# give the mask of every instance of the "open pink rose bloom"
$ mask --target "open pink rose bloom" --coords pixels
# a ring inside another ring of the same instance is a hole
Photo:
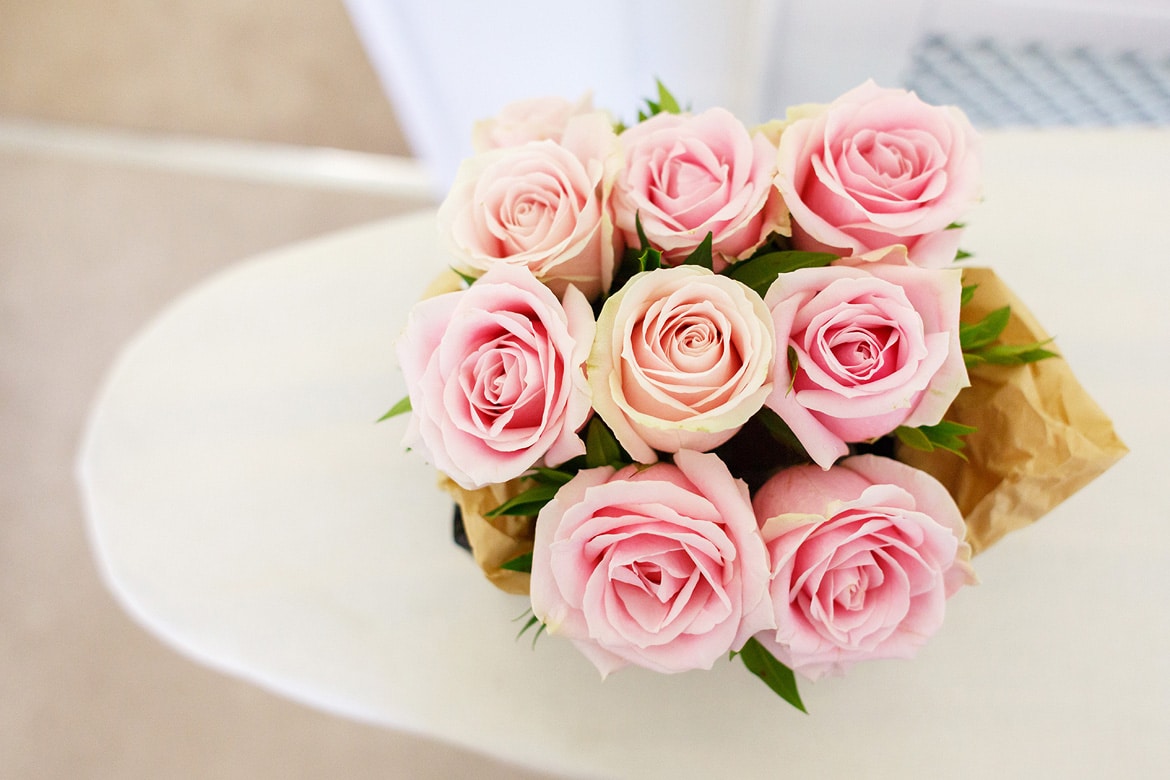
[[[476,559],[512,591],[528,589],[538,630],[571,640],[603,676],[631,664],[668,674],[709,668],[732,655],[798,708],[795,674],[813,680],[865,660],[912,657],[943,624],[948,599],[975,580],[970,556],[1010,529],[1030,522],[1109,466],[1125,449],[1077,385],[1029,316],[996,285],[955,265],[962,220],[979,195],[980,146],[971,125],[958,109],[926,105],[913,94],[866,83],[828,104],[793,108],[786,119],[750,129],[725,110],[684,111],[663,87],[638,122],[619,126],[585,100],[540,99],[514,104],[476,130],[476,148],[439,211],[439,225],[462,288],[417,304],[397,348],[410,396],[406,442],[444,474],[473,532]],[[1073,460],[1052,453],[1085,426],[1102,433]],[[1017,414],[1052,420],[1026,442],[1013,442]],[[1047,387],[1024,403],[997,400],[998,387]],[[1038,412],[1054,386],[1070,390],[1058,409]],[[1010,445],[1021,450],[1009,460],[996,455]]]
[[[412,416],[406,443],[424,450],[438,467],[466,489],[516,478],[541,461],[554,465],[585,451],[577,432],[590,412],[583,368],[595,325],[585,299],[574,288],[566,295],[564,306],[526,270],[500,265],[467,291],[448,293],[416,305],[399,348],[400,363],[411,387]]]
[[[556,139],[538,138],[485,151],[465,161],[458,170],[456,182],[439,209],[439,220],[456,268],[466,275],[479,276],[498,264],[523,265],[560,296],[570,283],[591,299],[608,290],[614,270],[616,240],[607,198],[617,160],[617,139],[606,116],[595,112],[566,117]]]
[[[770,289],[766,301],[772,313],[778,344],[776,376],[778,380],[766,403],[794,430],[815,462],[825,468],[848,453],[848,444],[877,439],[900,426],[937,425],[961,389],[969,384],[959,342],[958,324],[962,274],[957,270],[929,270],[910,267],[873,265],[864,269],[839,266],[800,270],[780,276]],[[784,355],[791,349],[795,371]]]
[[[777,184],[793,216],[795,246],[804,249],[826,249],[868,261],[879,259],[883,251],[896,246],[915,264],[925,267],[943,267],[954,258],[961,232],[955,226],[977,199],[980,185],[977,135],[959,109],[926,105],[911,92],[880,88],[869,81],[830,104],[799,116],[781,135]]]
[[[877,658],[909,658],[942,625],[946,598],[972,579],[962,517],[944,487],[929,475],[893,460],[870,455],[848,458],[826,471],[814,466],[798,466],[777,473],[756,493],[755,508],[770,555],[777,631],[761,639],[784,663],[813,680],[827,672],[840,672],[854,662]]]
[[[709,667],[731,650],[739,650],[752,635],[773,626],[767,558],[745,483],[734,479],[715,455],[680,451],[672,464],[660,463],[643,470],[633,464],[615,472],[611,467],[584,470],[564,486],[539,515],[531,583],[533,610],[552,632],[570,637],[604,674],[631,663],[666,673]]]
[[[742,284],[698,267],[681,267],[638,274],[608,300],[602,310],[589,369],[594,407],[629,453],[644,464],[656,460],[655,450],[673,452],[683,449],[707,451],[730,439],[761,406],[772,385],[773,328],[760,297]]]
[[[773,180],[776,172],[776,149],[761,133],[750,134],[740,121],[724,109],[713,109],[693,117],[661,113],[626,130],[621,137],[627,161],[617,177],[614,200],[617,224],[630,244],[638,242],[637,223],[663,253],[667,264],[675,265],[711,233],[716,271],[749,255],[773,233],[788,226]]]

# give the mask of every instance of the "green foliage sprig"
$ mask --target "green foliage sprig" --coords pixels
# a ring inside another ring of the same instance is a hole
[[[662,113],[678,114],[682,113],[683,109],[677,100],[661,81],[656,79],[657,93],[657,101],[650,99],[646,99],[646,110],[639,110],[638,117],[639,122],[644,121],[655,115]]]
[[[893,432],[900,442],[912,448],[927,452],[942,450],[952,453],[966,461],[966,456],[962,451],[966,445],[964,437],[975,432],[977,428],[944,420],[936,425],[913,427],[900,426]]]
[[[503,516],[536,516],[545,505],[553,499],[560,487],[569,481],[580,469],[607,466],[619,468],[630,463],[630,458],[600,417],[594,416],[590,421],[585,432],[586,454],[564,464],[559,468],[535,468],[525,477],[535,484],[496,507],[484,513],[487,518]]]
[[[536,643],[542,633],[546,630],[546,625],[534,614],[530,608],[513,620],[513,622],[518,621],[527,617],[526,621],[516,636],[517,640],[536,625],[537,629],[532,639],[532,647],[535,648]]]
[[[411,411],[412,407],[409,395],[397,402],[383,415],[375,422],[381,422]]]
[[[790,668],[781,662],[759,642],[752,637],[738,653],[733,652],[730,656],[741,658],[748,670],[761,679],[770,689],[795,708],[807,714],[807,710],[801,699],[794,673]]]
[[[961,323],[959,332],[961,348],[967,368],[982,364],[1009,365],[1020,365],[1059,356],[1046,347],[1053,339],[1016,345],[998,343],[1011,318],[1011,307],[1006,305],[990,312],[976,323]],[[974,294],[976,285],[963,287],[963,303],[970,301]]]
[[[835,254],[828,253],[787,250],[763,253],[734,265],[725,271],[726,275],[744,284],[764,298],[770,287],[781,274],[804,268],[826,267],[838,258]]]
[[[532,552],[527,552],[509,560],[500,565],[500,568],[505,570],[522,573],[531,573],[533,554]]]

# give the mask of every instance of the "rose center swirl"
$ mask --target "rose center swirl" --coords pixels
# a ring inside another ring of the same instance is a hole
[[[687,547],[681,540],[671,540],[635,535],[622,544],[617,545],[610,556],[609,576],[622,611],[637,624],[642,631],[654,636],[680,619],[684,625],[690,621],[696,608],[708,601],[712,585],[705,571],[717,569],[717,562]],[[652,552],[645,550],[646,545],[663,547]]]
[[[515,334],[508,334],[488,344],[469,357],[464,374],[470,416],[479,430],[497,434],[505,428],[522,429],[539,425],[544,416],[544,383],[542,365],[547,362],[531,342]]]
[[[874,381],[891,373],[895,368],[887,357],[889,351],[894,349],[899,339],[898,331],[893,328],[870,329],[850,326],[834,331],[823,339],[824,353],[828,359],[827,366],[840,378],[860,383]]]
[[[711,218],[719,203],[726,202],[727,182],[731,176],[730,167],[701,144],[680,142],[667,150],[659,150],[652,158],[652,176],[646,194],[650,203],[667,214],[681,226],[701,224]]]
[[[728,337],[729,323],[708,301],[685,304],[672,311],[652,313],[643,323],[642,336],[636,345],[636,360],[648,377],[672,384],[680,381],[709,387],[721,384],[733,375],[741,362]]]
[[[917,172],[920,163],[915,147],[905,139],[895,135],[867,130],[857,135],[853,140],[853,148],[856,153],[856,162],[860,163],[858,173],[868,173],[870,177],[879,178],[888,184],[913,177]]]

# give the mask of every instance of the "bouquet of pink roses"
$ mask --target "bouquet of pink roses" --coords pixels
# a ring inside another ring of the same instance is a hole
[[[460,507],[475,556],[501,588],[531,594],[531,625],[571,640],[604,675],[630,663],[667,673],[710,668],[722,656],[737,655],[781,696],[802,709],[793,671],[811,680],[866,659],[910,657],[941,626],[947,598],[974,579],[964,513],[945,484],[901,456],[911,448],[963,465],[965,439],[977,429],[950,414],[970,381],[967,366],[1022,367],[1050,356],[1042,334],[1017,345],[1000,343],[1013,312],[1004,305],[973,319],[960,317],[975,291],[955,266],[964,215],[979,197],[979,143],[959,109],[926,105],[913,94],[866,83],[828,105],[800,106],[781,119],[751,130],[726,110],[684,111],[664,88],[628,128],[582,101],[537,100],[516,104],[475,128],[476,155],[465,161],[437,215],[453,268],[451,291],[422,300],[412,311],[397,351],[410,395],[386,415],[411,412],[405,441],[442,472]]]

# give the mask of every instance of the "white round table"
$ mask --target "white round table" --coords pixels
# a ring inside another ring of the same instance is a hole
[[[435,472],[399,446],[405,421],[373,422],[405,392],[392,349],[408,309],[443,263],[430,213],[395,219],[288,248],[240,264],[184,295],[127,345],[95,404],[78,465],[94,550],[110,588],[131,614],[173,647],[204,663],[325,710],[459,744],[548,772],[574,776],[1075,777],[1155,775],[1170,761],[1169,567],[1170,500],[1160,494],[1170,422],[1165,396],[1170,383],[1170,269],[1163,229],[1170,196],[1170,132],[999,133],[986,138],[986,202],[972,215],[964,246],[998,271],[1057,338],[1058,347],[1133,450],[1120,464],[1035,525],[1010,536],[975,560],[983,584],[953,598],[944,628],[914,662],[875,662],[802,689],[810,716],[789,708],[735,662],[720,662],[712,672],[664,676],[629,668],[604,681],[568,643],[553,637],[515,639],[527,600],[496,591],[450,537],[450,500],[434,488]]]

